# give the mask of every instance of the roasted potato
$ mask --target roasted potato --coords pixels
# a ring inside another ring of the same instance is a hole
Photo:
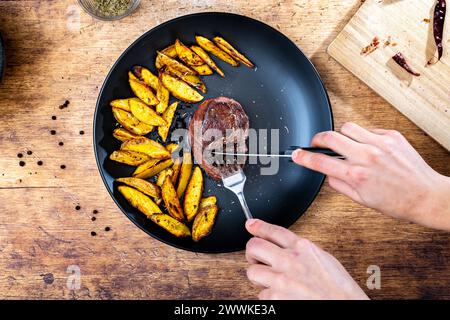
[[[119,178],[115,180],[118,182],[123,183],[138,190],[147,195],[153,198],[157,201],[161,199],[161,191],[159,187],[151,182],[141,179],[133,177],[126,177],[124,178]]]
[[[186,237],[191,235],[189,228],[187,226],[168,215],[161,212],[159,208],[151,199],[141,192],[137,190],[127,186],[119,186],[118,189],[132,206],[136,208],[146,215],[150,219],[157,224],[169,232],[177,237]]]
[[[130,107],[131,113],[140,121],[149,125],[158,126],[165,126],[167,123],[161,116],[157,114],[157,112],[138,99],[128,99]]]
[[[176,151],[177,151],[177,150],[179,147],[180,146],[176,143],[171,143],[167,145],[166,148],[171,154]]]
[[[218,211],[218,207],[215,205],[211,205],[200,209],[195,218],[192,227],[192,239],[197,242],[202,238],[210,234],[214,225],[217,215]]]
[[[196,36],[195,38],[200,47],[214,55],[218,58],[227,63],[235,67],[236,67],[240,64],[238,62],[234,60],[232,56],[231,56],[227,53],[214,44],[213,42],[206,38],[201,36]]]
[[[225,75],[224,73],[217,65],[201,47],[197,46],[191,46],[191,49],[196,53],[204,60],[207,65],[217,72],[220,76],[225,77]]]
[[[177,180],[180,172],[182,162],[182,158],[178,157],[174,160],[174,163],[172,167],[173,173],[171,177],[172,182],[175,186],[177,184]]]
[[[155,64],[158,69],[159,70],[166,66],[167,67],[169,67],[178,71],[182,74],[190,74],[195,75],[196,73],[197,72],[182,63],[176,60],[171,58],[160,52],[158,52],[158,53]]]
[[[157,105],[159,101],[158,100],[155,95],[152,91],[149,86],[148,87],[145,83],[136,80],[130,79],[129,82],[131,88],[134,94],[145,103],[148,105]]]
[[[159,161],[156,159],[151,159],[138,167],[137,167],[133,174],[133,177],[144,179],[146,179],[156,175],[157,174],[173,165],[173,163],[172,159],[162,160],[164,161]]]
[[[163,114],[166,110],[169,104],[170,94],[166,87],[165,87],[160,79],[158,79],[157,96],[157,100],[158,98],[159,102],[156,107],[156,111],[160,114]]]
[[[132,72],[130,71],[128,72],[129,80],[140,81],[140,79]]]
[[[178,102],[173,102],[165,111],[162,115],[162,118],[166,121],[166,125],[158,127],[158,133],[161,138],[163,142],[166,142],[169,131],[170,128],[175,114],[176,109],[178,105]]]
[[[156,184],[158,185],[156,186],[162,187],[163,184],[166,178],[171,178],[171,177],[173,174],[173,169],[172,171],[171,167],[160,172],[158,176]]]
[[[183,81],[176,78],[166,73],[162,72],[160,75],[161,80],[164,85],[174,97],[185,102],[191,103],[195,103],[203,100],[203,96],[196,91]]]
[[[128,140],[133,139],[139,137],[139,135],[134,134],[123,128],[116,128],[113,132],[113,136],[118,140],[124,142]]]
[[[203,189],[203,177],[200,167],[196,166],[193,172],[185,192],[183,208],[184,208],[184,212],[188,222],[192,221],[197,213],[199,208],[200,201],[202,197]]]
[[[177,53],[176,50],[175,45],[171,45],[160,51],[164,54],[171,58],[175,58],[177,57]]]
[[[205,64],[198,66],[192,66],[192,67],[199,75],[206,76],[211,75],[213,74],[213,70],[211,69],[209,65]]]
[[[238,51],[230,44],[224,39],[221,37],[219,37],[218,36],[213,39],[217,46],[234,58],[250,68],[254,68],[255,66],[251,61]]]
[[[181,205],[175,189],[170,178],[165,178],[162,187],[162,197],[165,205],[168,211],[171,216],[179,221],[184,221],[185,219]]]
[[[208,206],[216,205],[217,201],[217,200],[216,196],[209,196],[205,198],[203,198],[201,199],[200,204],[200,209],[204,208]]]
[[[175,47],[178,58],[186,64],[190,66],[199,66],[204,64],[205,62],[194,52],[186,46],[178,39],[177,39],[175,43]]]
[[[113,107],[121,109],[128,112],[131,112],[130,107],[130,105],[128,101],[130,99],[117,99],[115,100],[114,100],[109,104]]]
[[[110,155],[110,159],[114,161],[132,166],[138,166],[148,161],[151,158],[147,155],[139,152],[134,151],[130,151],[118,150],[116,151],[115,151]]]
[[[113,107],[112,110],[114,116],[118,123],[126,129],[131,132],[138,135],[144,135],[150,133],[154,127],[146,124],[140,121],[129,112],[123,110],[115,107]]]
[[[171,153],[161,144],[153,140],[149,139],[145,137],[140,137],[135,139],[129,140],[121,144],[121,150],[128,150],[140,152],[145,154],[154,159],[166,159],[171,157]]]
[[[179,78],[188,84],[204,93],[207,93],[206,86],[203,82],[198,76],[189,74],[183,74],[178,71],[171,68],[167,68],[165,71],[169,74]]]
[[[132,75],[134,75],[135,80],[138,80],[145,83],[145,84],[149,86],[154,90],[156,91],[158,86],[158,77],[155,75],[149,70],[143,67],[139,66],[136,66],[132,68]],[[130,78],[131,80],[131,75]]]
[[[177,194],[180,199],[184,193],[190,179],[192,168],[193,167],[192,156],[190,152],[184,152],[183,157],[182,165],[181,166],[180,175],[177,188]]]

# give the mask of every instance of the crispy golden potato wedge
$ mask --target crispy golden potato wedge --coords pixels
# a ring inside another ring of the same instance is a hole
[[[216,196],[207,196],[209,197],[202,198],[200,204],[200,209],[204,208],[208,206],[212,206],[217,204],[217,200]]]
[[[138,166],[148,161],[151,158],[147,155],[139,152],[134,151],[130,151],[118,150],[116,151],[115,151],[110,155],[110,159],[114,161],[132,166]]]
[[[145,83],[146,85],[150,86],[153,90],[157,91],[158,81],[158,77],[151,72],[151,71],[146,68],[140,66],[136,66],[132,68],[132,75],[134,75],[134,80],[138,80]]]
[[[194,52],[186,46],[178,39],[176,39],[175,46],[176,51],[178,58],[186,64],[190,66],[199,66],[204,64],[205,62]]]
[[[213,42],[206,38],[201,36],[196,36],[195,38],[200,47],[201,47],[223,61],[235,67],[239,66],[239,63],[233,59],[234,58],[214,44]]]
[[[168,215],[161,212],[159,208],[151,199],[141,192],[137,190],[127,186],[119,186],[118,189],[124,196],[131,205],[139,210],[155,223],[177,237],[186,237],[191,235],[189,228],[187,226]]]
[[[113,132],[113,136],[118,140],[124,142],[131,139],[138,138],[139,136],[123,128],[116,128]]]
[[[203,176],[200,167],[196,166],[192,174],[185,193],[184,200],[183,209],[184,207],[184,212],[188,222],[192,221],[198,212],[200,201],[202,197],[203,189]]]
[[[177,56],[177,54],[176,49],[174,44],[172,45],[171,45],[162,50],[161,52],[171,58],[176,58]]]
[[[140,121],[149,125],[156,126],[163,126],[167,125],[166,121],[154,110],[143,102],[136,98],[137,99],[128,99],[129,104],[132,115],[136,117]]]
[[[167,178],[171,178],[172,174],[173,174],[173,170],[170,168],[168,168],[159,173],[157,180],[157,186],[162,187],[163,184],[165,179]]]
[[[156,60],[156,62],[158,70],[162,69],[164,67],[169,67],[179,72],[184,75],[189,74],[195,75],[196,73],[197,72],[180,62],[160,52],[159,51]]]
[[[218,211],[218,207],[216,205],[212,205],[200,209],[194,220],[192,227],[192,239],[197,242],[204,237],[210,234],[213,228],[217,215]]]
[[[234,58],[250,68],[254,68],[255,66],[251,61],[237,50],[223,38],[218,36],[213,39],[217,46]]]
[[[148,86],[144,83],[140,81],[130,79],[129,82],[131,88],[134,94],[141,100],[148,105],[157,105],[159,101],[158,100],[155,95],[152,91],[149,86]]]
[[[141,179],[133,177],[123,177],[125,178],[120,178],[116,179],[117,182],[126,184],[127,185],[134,188],[151,197],[157,200],[161,199],[161,191],[159,187],[151,182]]]
[[[205,50],[198,46],[191,46],[191,49],[196,53],[204,60],[207,65],[217,72],[220,76],[225,77],[225,74],[210,57],[206,52]]]
[[[140,81],[140,79],[131,71],[128,72],[129,80]]]
[[[184,193],[190,179],[192,168],[193,167],[192,154],[189,152],[184,152],[183,155],[183,159],[180,172],[180,175],[177,188],[177,194],[180,199]]]
[[[175,189],[170,178],[166,178],[162,186],[162,197],[165,205],[168,211],[171,216],[179,221],[184,221],[185,219],[181,205]]]
[[[206,86],[204,83],[198,76],[194,75],[187,74],[187,75],[183,74],[178,71],[171,68],[167,68],[165,71],[169,74],[182,80],[188,84],[204,93],[207,93]]]
[[[170,93],[164,85],[160,79],[158,79],[157,98],[159,102],[156,107],[156,111],[160,114],[163,114],[166,110],[169,104],[170,94]]]
[[[199,75],[206,76],[211,75],[213,74],[213,70],[211,69],[209,65],[205,64],[198,66],[192,66],[192,67]]]
[[[182,161],[183,160],[179,157],[177,157],[174,161],[174,163],[172,167],[173,173],[171,177],[172,181],[172,182],[175,186],[177,184],[177,180],[180,172]]]
[[[166,148],[171,154],[176,151],[179,147],[180,146],[176,143],[171,143],[167,145]]]
[[[154,127],[146,124],[140,121],[130,113],[118,108],[114,107],[113,106],[112,110],[114,117],[120,125],[122,125],[126,129],[131,132],[138,135],[144,135],[150,133]]]
[[[128,150],[140,152],[145,154],[154,159],[166,159],[171,157],[171,153],[161,144],[153,140],[149,139],[145,137],[140,137],[135,139],[129,140],[121,144],[121,150]]]
[[[196,91],[183,81],[176,78],[166,73],[162,72],[160,75],[160,78],[163,84],[169,91],[174,97],[185,102],[191,103],[195,103],[203,100],[203,96]]]
[[[173,163],[172,159],[162,160],[164,161],[159,161],[155,159],[150,159],[150,160],[136,168],[135,172],[133,173],[133,177],[144,179],[150,178],[151,177],[172,166],[174,164]]]
[[[129,99],[117,99],[115,100],[114,100],[109,104],[113,107],[121,109],[128,112],[131,112],[130,108]]]
[[[163,142],[166,142],[169,131],[170,128],[175,114],[176,109],[178,105],[178,102],[173,102],[165,111],[162,115],[162,118],[166,121],[166,125],[158,127],[158,133],[161,138]],[[178,147],[178,145],[175,146]]]

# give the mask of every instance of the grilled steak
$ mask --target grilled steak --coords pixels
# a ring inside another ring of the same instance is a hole
[[[223,156],[219,156],[214,156],[214,151],[219,152],[228,152],[247,153],[246,141],[248,137],[249,123],[249,119],[241,105],[236,101],[232,99],[224,97],[218,97],[218,98],[206,100],[201,104],[192,117],[189,127],[189,138],[195,159],[210,177],[216,180],[221,180],[221,176],[230,171],[230,167],[234,168],[243,166],[245,162],[245,158],[236,158],[230,164],[230,159],[226,159],[226,165],[223,161]],[[218,157],[222,160],[217,162]]]

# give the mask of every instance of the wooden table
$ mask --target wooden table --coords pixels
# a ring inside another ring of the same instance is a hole
[[[194,1],[143,1],[138,11],[121,21],[109,23],[94,20],[79,9],[75,1],[37,1],[0,1],[0,30],[7,45],[7,68],[3,82],[0,86],[0,140],[2,148],[0,160],[0,298],[136,299],[183,298],[189,299],[236,298],[252,299],[256,297],[256,289],[247,282],[245,272],[246,263],[243,252],[216,255],[196,254],[175,249],[152,239],[133,225],[117,208],[108,194],[97,171],[92,144],[92,119],[99,88],[112,65],[124,49],[141,34],[164,21],[189,13],[205,11],[222,11],[239,13],[264,21],[279,29],[295,42],[312,60],[320,72],[329,91],[337,127],[350,120],[371,127],[395,128],[402,131],[429,163],[442,174],[450,175],[449,154],[402,115],[327,55],[326,48],[358,8],[361,0],[233,1],[210,0]],[[386,217],[356,204],[325,186],[307,213],[292,227],[293,231],[314,241],[337,257],[372,298],[450,298],[450,238],[448,233],[433,231]],[[381,290],[368,290],[366,284],[368,265],[380,265],[382,278]],[[71,265],[79,266],[81,274],[81,289],[69,291],[67,285]],[[71,101],[67,108],[59,108],[66,100]]]

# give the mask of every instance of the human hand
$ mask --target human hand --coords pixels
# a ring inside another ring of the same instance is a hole
[[[404,219],[427,226],[432,228],[450,230],[450,178],[441,175],[434,171],[399,132],[391,130],[367,130],[353,123],[345,123],[341,129],[341,133],[332,131],[319,133],[312,139],[312,146],[318,147],[329,148],[345,156],[347,160],[340,160],[321,154],[317,154],[297,149],[292,156],[294,162],[310,169],[320,172],[329,176],[329,183],[331,187],[359,203],[394,217]]]
[[[353,299],[357,300],[368,299],[366,295],[338,261],[332,256],[309,241],[296,235],[287,229],[255,219],[247,220],[246,228],[254,237],[247,242],[246,258],[250,265],[247,270],[247,277],[254,284],[262,288],[258,297],[263,300],[272,299],[294,300],[301,299],[317,299],[336,300]]]

